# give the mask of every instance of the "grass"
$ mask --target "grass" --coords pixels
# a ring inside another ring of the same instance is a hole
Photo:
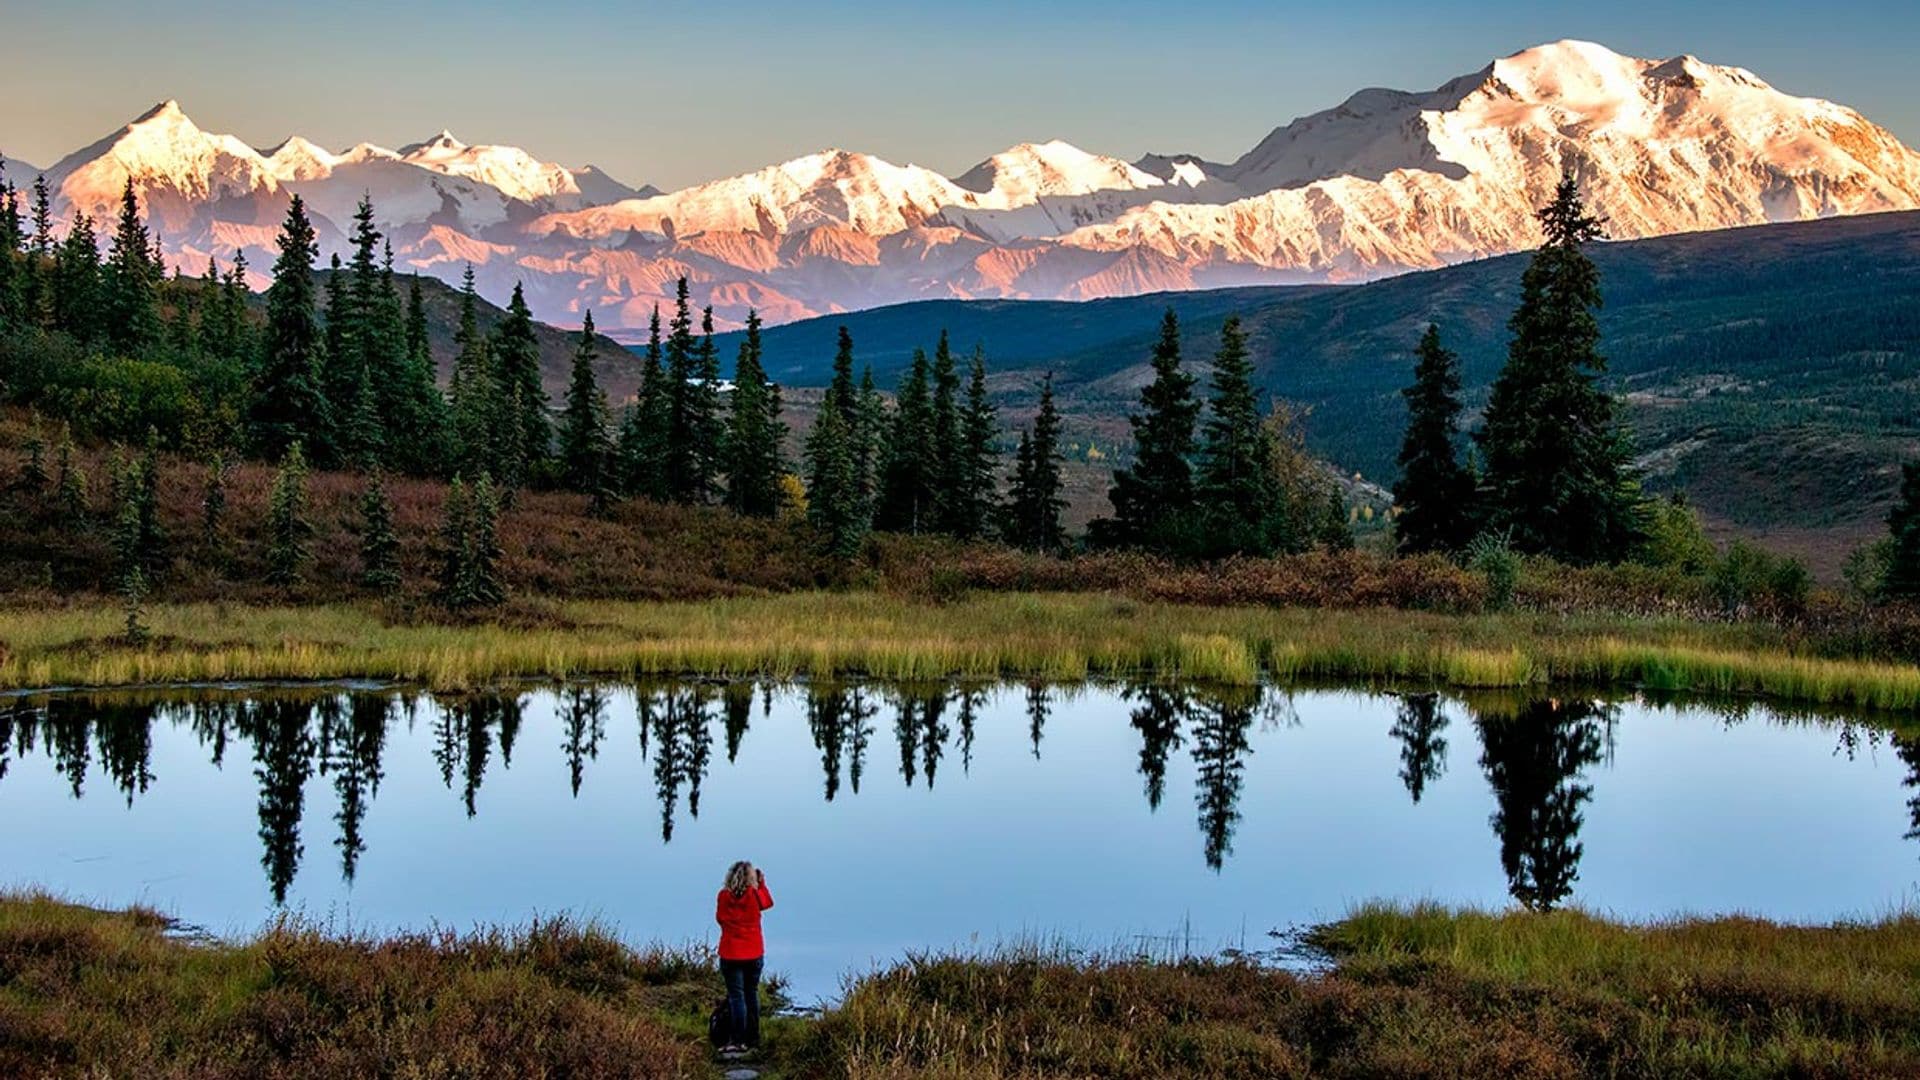
[[[144,1077],[579,1076],[672,1077],[701,1074],[705,1051],[684,1030],[711,1003],[719,976],[708,958],[658,950],[634,951],[596,927],[559,920],[518,931],[423,934],[380,940],[332,937],[290,921],[239,944],[192,944],[167,935],[166,920],[151,911],[101,912],[36,895],[0,897],[0,1076],[140,1076]]]
[[[768,1027],[769,1077],[876,1079],[1089,1077],[1233,1080],[1244,1077],[1429,1077],[1910,1076],[1920,1072],[1920,919],[1910,914],[1834,927],[1791,927],[1738,917],[1627,927],[1575,911],[1501,914],[1376,903],[1311,934],[1336,962],[1325,974],[1299,975],[1237,960],[1102,959],[1034,946],[982,956],[919,954],[852,981],[843,1000],[815,1019],[776,1017]],[[154,911],[100,912],[36,894],[0,895],[0,1075],[207,1077],[711,1076],[701,1020],[719,981],[708,956],[627,946],[597,927],[558,920],[520,929],[356,939],[285,921],[248,940],[228,943],[178,939]]]
[[[1494,914],[1374,904],[1316,933],[1337,959],[1329,975],[1303,977],[1238,962],[1192,960],[1168,964],[1078,958],[1031,951],[980,957],[921,955],[864,979],[789,1051],[794,1075],[865,1079],[1101,1077],[1218,1080],[1239,1077],[1434,1077],[1911,1076],[1920,1070],[1920,919],[1905,915],[1858,925],[1802,929],[1746,919],[1694,920],[1642,928],[1615,925],[1578,912]]]
[[[1240,684],[1266,678],[1418,681],[1462,688],[1511,688],[1567,683],[1774,697],[1781,701],[1890,710],[1920,707],[1920,668],[1905,664],[1814,655],[1784,631],[1759,624],[1713,624],[1674,619],[1514,613],[1482,614],[1177,605],[1086,593],[974,593],[947,604],[872,592],[811,592],[684,602],[524,601],[490,621],[459,624],[390,620],[376,606],[348,603],[300,607],[210,603],[155,605],[148,614],[152,637],[143,647],[124,643],[120,609],[105,602],[0,606],[0,687],[114,686],[236,680],[376,678],[451,689],[507,678],[672,674],[794,676],[855,675],[908,681],[954,677],[1071,679],[1148,674]]]

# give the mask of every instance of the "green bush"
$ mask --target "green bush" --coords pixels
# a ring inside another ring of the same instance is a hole
[[[1490,610],[1502,610],[1511,606],[1519,580],[1522,560],[1512,547],[1507,533],[1485,532],[1476,537],[1469,546],[1466,554],[1469,568],[1482,575],[1487,584],[1486,603]]]

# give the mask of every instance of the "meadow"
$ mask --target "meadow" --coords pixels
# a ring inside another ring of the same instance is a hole
[[[1371,904],[1307,935],[1332,961],[1325,973],[1299,975],[1240,958],[1166,960],[1089,956],[1038,946],[973,955],[914,955],[851,981],[844,998],[816,1017],[784,1017],[768,1023],[765,1077],[1102,1077],[1210,1080],[1249,1076],[1426,1077],[1912,1076],[1920,1067],[1920,922],[1908,913],[1850,925],[1800,928],[1735,917],[1630,927],[1571,910],[1539,916]],[[216,942],[180,935],[153,910],[98,911],[30,893],[0,897],[0,1073],[27,1076],[289,1077],[578,1075],[652,1077],[710,1076],[702,1020],[719,982],[711,956],[630,946],[593,925],[558,919],[524,928],[360,939],[285,920],[244,941]]]

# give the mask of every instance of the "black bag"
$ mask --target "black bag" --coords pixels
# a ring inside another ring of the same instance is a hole
[[[713,1048],[717,1049],[732,1044],[732,1020],[730,1004],[727,998],[722,996],[709,1016],[708,1037]]]

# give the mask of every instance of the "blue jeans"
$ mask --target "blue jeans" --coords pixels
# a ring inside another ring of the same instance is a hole
[[[757,1047],[760,1040],[758,987],[764,964],[764,957],[747,960],[720,960],[721,972],[725,981],[732,1022],[732,1041],[751,1047]]]

